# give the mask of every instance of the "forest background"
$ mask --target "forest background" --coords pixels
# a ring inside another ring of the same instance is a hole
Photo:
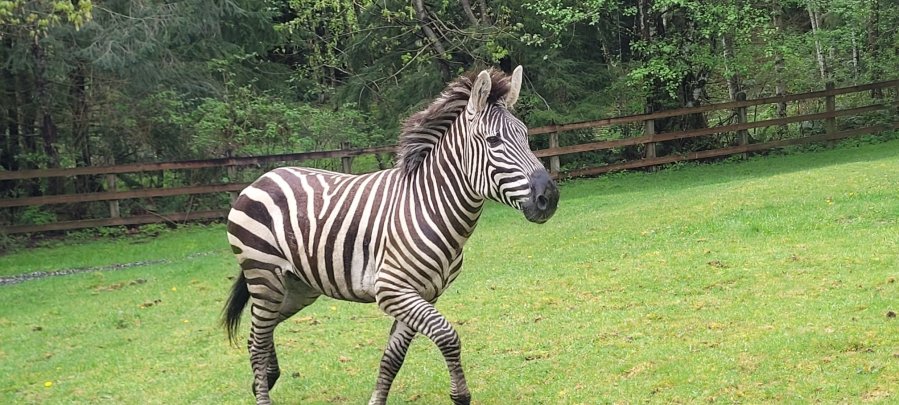
[[[270,154],[393,144],[403,118],[418,110],[452,79],[468,70],[494,66],[509,71],[518,64],[525,66],[525,85],[516,112],[530,127],[679,108],[733,100],[742,92],[748,99],[822,89],[828,80],[839,86],[894,79],[899,63],[899,8],[894,0],[627,0],[524,0],[411,0],[285,0],[138,0],[0,0],[0,170],[70,167]],[[55,180],[0,182],[0,198],[100,191],[104,182],[87,177],[71,183]],[[655,120],[656,133],[723,124],[701,114]],[[562,143],[638,136],[625,126],[575,132]],[[51,208],[28,207],[10,214],[27,222],[49,221],[57,215]],[[173,179],[124,176],[127,187],[153,186]],[[566,158],[564,165],[583,164],[582,160],[615,161],[623,156],[598,154]],[[773,118],[787,114],[785,104],[754,113]],[[187,183],[215,181],[201,171],[176,181]],[[752,135],[769,138],[794,136],[781,130]],[[684,149],[707,147],[690,140],[669,147]],[[375,162],[381,169],[392,165],[389,155]],[[65,216],[76,219],[90,212],[65,212]]]

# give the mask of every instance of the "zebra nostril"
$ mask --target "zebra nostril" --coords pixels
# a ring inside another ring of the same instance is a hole
[[[536,199],[536,205],[538,209],[542,211],[546,209],[547,207],[547,198],[543,195],[538,195]]]

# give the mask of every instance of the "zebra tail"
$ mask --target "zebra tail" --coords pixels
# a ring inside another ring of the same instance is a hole
[[[233,345],[237,346],[238,344],[236,335],[242,313],[250,297],[246,279],[241,271],[239,276],[233,285],[231,293],[224,307],[221,322],[222,326],[226,329],[229,340]]]

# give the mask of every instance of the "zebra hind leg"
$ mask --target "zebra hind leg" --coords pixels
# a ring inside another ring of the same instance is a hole
[[[389,339],[380,363],[379,373],[376,386],[368,405],[385,405],[392,383],[403,363],[409,346],[416,333],[407,325],[399,321],[395,321],[391,329]]]
[[[273,341],[269,348],[269,356],[265,373],[268,390],[273,389],[281,374],[281,371],[278,363],[277,352],[273,343]],[[254,377],[254,382],[252,385],[252,389],[254,396],[257,396],[257,385]],[[251,358],[254,349],[250,348]],[[252,345],[251,341],[248,341],[248,345]],[[254,367],[254,376],[255,374],[255,365]]]
[[[280,369],[274,344],[274,329],[280,323],[314,302],[320,294],[316,292],[291,275],[284,278],[283,291],[276,291],[271,288],[267,288],[267,293],[262,296],[253,295],[251,309],[252,323],[248,345],[250,360],[254,375],[254,379],[252,387],[258,405],[271,404],[269,393],[280,376]]]
[[[291,317],[304,308],[315,302],[320,295],[319,293],[300,280],[292,273],[285,274],[285,288],[286,294],[279,310],[279,323]],[[277,356],[277,352],[272,345],[271,355],[267,372],[267,376],[269,384],[270,391],[277,381],[281,374]]]
[[[252,324],[248,341],[248,349],[254,377],[252,389],[258,405],[266,405],[271,403],[269,396],[270,385],[269,376],[270,361],[274,356],[273,332],[280,319],[276,308],[280,303],[281,294],[279,292],[276,297],[272,294],[264,299],[253,296],[251,308]],[[277,301],[272,300],[277,297]]]
[[[273,344],[266,374],[269,390],[273,389],[275,385],[281,374],[280,368],[278,362],[277,353]]]

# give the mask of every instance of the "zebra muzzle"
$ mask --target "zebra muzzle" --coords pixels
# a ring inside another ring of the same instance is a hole
[[[546,170],[541,169],[534,172],[530,177],[530,198],[522,206],[522,210],[525,216],[529,221],[537,223],[543,223],[552,217],[556,210],[559,198],[559,191],[555,181],[551,178]]]

